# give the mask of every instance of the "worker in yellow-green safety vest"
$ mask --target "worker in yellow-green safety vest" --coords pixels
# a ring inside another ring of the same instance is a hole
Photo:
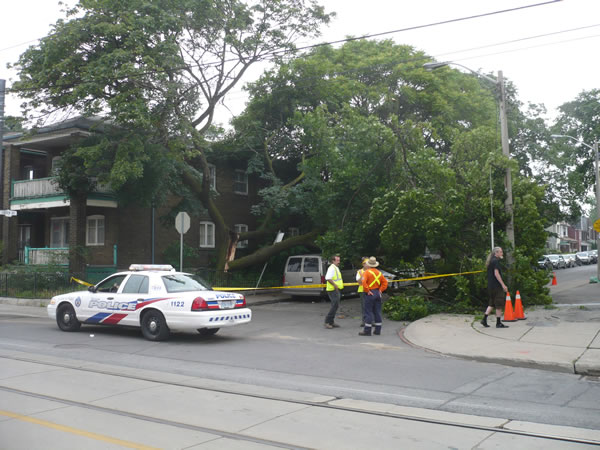
[[[365,323],[365,307],[366,295],[363,288],[362,283],[362,278],[364,273],[368,267],[365,263],[369,260],[366,256],[361,258],[362,264],[362,268],[357,271],[356,276],[356,280],[358,284],[358,288],[357,293],[358,291],[361,301],[361,322],[360,327],[364,327]]]
[[[339,327],[339,325],[335,323],[334,319],[341,300],[341,291],[344,287],[341,273],[339,269],[340,259],[340,255],[333,255],[330,260],[331,264],[328,269],[325,276],[326,284],[326,291],[331,303],[331,307],[325,319],[325,328],[331,329]]]

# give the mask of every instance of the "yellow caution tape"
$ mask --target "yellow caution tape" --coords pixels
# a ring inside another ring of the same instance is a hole
[[[80,284],[90,287],[88,286],[93,286],[93,284],[91,284],[82,280],[80,280],[74,277],[71,277],[70,282],[73,281],[74,281],[79,284]]]
[[[214,287],[211,289],[218,291],[232,291],[263,290],[292,289],[325,288],[327,284],[312,284],[310,285],[280,286],[274,287],[245,288],[227,287]],[[416,281],[453,276],[458,276],[479,273],[483,272],[483,270],[466,272],[446,274],[436,274],[419,277],[399,279],[395,280],[388,280],[388,284],[412,281]],[[86,286],[94,286],[92,284],[74,277],[71,277],[70,281],[74,281],[79,284]],[[358,286],[358,283],[354,282],[352,283],[344,283],[344,286]]]
[[[272,287],[245,288],[225,287],[214,287],[211,289],[218,291],[235,291],[258,290],[283,289],[292,289],[315,288],[322,288],[326,287],[326,284],[313,284],[309,285],[282,286]],[[416,281],[453,276],[459,276],[471,274],[482,273],[483,269],[478,271],[464,272],[445,274],[436,274],[419,277],[399,279],[395,280],[388,280],[388,284],[412,281]],[[344,286],[358,286],[358,283],[354,282],[352,283],[344,283]]]

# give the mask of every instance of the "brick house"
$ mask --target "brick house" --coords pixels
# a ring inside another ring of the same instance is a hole
[[[179,242],[179,235],[173,225],[164,225],[160,218],[169,213],[179,199],[171,198],[166,204],[154,208],[121,205],[107,187],[98,185],[86,200],[84,217],[77,213],[77,204],[55,184],[53,174],[60,166],[61,153],[75,142],[95,132],[98,120],[79,117],[39,129],[35,135],[12,133],[4,136],[2,158],[2,193],[0,209],[16,211],[18,215],[10,217],[0,216],[0,227],[3,244],[2,265],[17,260],[29,264],[46,264],[50,262],[68,265],[70,248],[83,248],[88,269],[99,268],[126,268],[132,263],[164,263],[163,253],[170,244]],[[258,203],[259,179],[247,175],[246,168],[236,162],[211,165],[211,185],[216,193],[219,206],[226,222],[237,231],[253,230],[257,226],[256,217],[250,213],[251,205]],[[199,249],[201,266],[210,264],[215,247],[215,227],[207,213],[191,214],[191,227],[184,237],[184,244]],[[248,244],[240,241],[238,251],[243,253]]]
[[[590,251],[595,245],[597,235],[596,231],[592,229],[592,222],[589,218],[581,217],[576,223],[572,224],[565,222],[561,222],[553,224],[545,229],[548,233],[546,245],[546,250],[550,252],[573,253],[581,251]]]

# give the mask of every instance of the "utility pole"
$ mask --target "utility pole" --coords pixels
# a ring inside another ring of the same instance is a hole
[[[600,220],[600,196],[599,169],[598,146],[598,141],[596,140],[593,145],[594,156],[595,160],[595,180],[596,202],[596,220]],[[600,258],[598,258],[596,263],[597,267],[597,279],[600,283]],[[600,249],[600,237],[598,232],[596,232],[596,250]]]
[[[0,210],[4,207],[4,150],[3,144],[4,124],[5,91],[5,80],[0,78]],[[7,225],[7,220],[3,219],[0,225],[0,236],[2,236]]]
[[[505,210],[508,216],[508,221],[506,227],[506,232],[507,238],[512,248],[507,253],[507,260],[510,266],[514,261],[514,257],[513,253],[515,249],[514,219],[512,189],[511,167],[507,166],[505,176],[505,187],[506,191]],[[506,107],[506,97],[504,80],[502,71],[498,71],[497,84],[500,90],[500,99],[499,103],[500,111],[501,138],[502,152],[505,157],[510,158],[508,131],[508,125]]]
[[[430,62],[423,65],[426,70],[434,70],[452,64],[463,68],[495,85],[499,91],[499,108],[501,131],[501,140],[502,152],[505,157],[510,159],[510,154],[508,132],[508,125],[506,107],[506,96],[505,85],[502,71],[499,71],[496,79],[480,73],[461,64],[449,61],[447,62]],[[505,209],[508,216],[508,221],[506,227],[506,233],[511,249],[506,249],[507,261],[511,266],[514,261],[515,240],[514,225],[514,219],[511,168],[508,166],[505,173],[505,188],[506,192]],[[493,245],[493,227],[492,229],[492,247]],[[493,195],[491,188],[490,195]],[[493,207],[491,211],[493,215]]]

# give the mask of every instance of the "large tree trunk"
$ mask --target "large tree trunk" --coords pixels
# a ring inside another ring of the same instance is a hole
[[[315,230],[306,234],[286,239],[278,243],[265,247],[259,249],[251,254],[229,262],[228,266],[230,270],[236,270],[261,264],[267,262],[270,258],[287,249],[296,246],[306,244],[313,243],[315,238],[319,235],[319,230]]]
[[[86,265],[86,210],[87,196],[84,194],[71,194],[70,199],[69,234],[68,238],[69,246],[69,270],[71,274],[83,278],[85,277]]]
[[[299,245],[312,242],[317,235],[317,231],[292,238],[280,243],[260,249],[248,256],[235,260],[235,245],[239,239],[261,239],[278,228],[278,223],[272,223],[273,211],[268,211],[261,224],[257,230],[250,231],[239,235],[228,227],[216,203],[210,194],[210,175],[208,162],[202,146],[201,134],[199,133],[195,136],[196,148],[199,153],[199,159],[203,175],[201,181],[193,170],[183,170],[183,182],[197,195],[208,212],[215,225],[216,251],[216,270],[223,271],[239,269],[263,263],[276,254],[295,245]],[[305,174],[301,174],[294,180],[282,188],[287,189],[301,181]],[[270,164],[268,152],[265,156]],[[271,172],[273,165],[269,165]]]

